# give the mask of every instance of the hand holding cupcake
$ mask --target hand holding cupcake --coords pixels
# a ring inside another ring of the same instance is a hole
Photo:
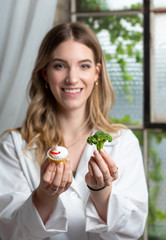
[[[67,148],[66,148],[62,146],[56,146],[56,147],[49,149],[47,153],[47,157],[48,157],[50,162],[55,162],[57,166],[60,162],[63,162],[65,165],[66,160],[68,156],[68,152]]]

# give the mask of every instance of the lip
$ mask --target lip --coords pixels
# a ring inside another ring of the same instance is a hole
[[[84,88],[62,88],[62,92],[63,91],[65,95],[72,96],[76,96],[80,95],[83,89]]]

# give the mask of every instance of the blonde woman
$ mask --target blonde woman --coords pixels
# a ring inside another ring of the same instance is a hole
[[[62,240],[123,239],[138,239],[143,233],[147,215],[147,190],[140,147],[136,138],[133,133],[122,125],[116,125],[110,122],[108,113],[114,102],[114,92],[107,74],[103,52],[96,36],[89,28],[82,24],[78,23],[63,24],[55,27],[48,32],[41,44],[30,82],[29,95],[31,100],[25,121],[21,128],[8,130],[3,137],[0,146],[0,167],[1,171],[0,192],[0,240],[49,239]],[[61,163],[57,164],[48,162],[47,153],[48,149],[57,145],[65,146],[69,152],[69,156],[65,164]],[[113,141],[104,143],[104,150],[97,151],[94,145],[87,145],[87,138],[98,130],[109,132],[113,137]]]

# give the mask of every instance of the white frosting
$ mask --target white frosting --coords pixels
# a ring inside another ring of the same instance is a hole
[[[54,148],[49,149],[49,151],[48,150],[47,155],[50,159],[55,160],[59,160],[59,161],[64,159],[67,158],[68,154],[68,152],[67,148],[61,146],[57,146]],[[51,152],[50,154],[51,150],[53,150],[57,152],[57,154],[52,154]]]

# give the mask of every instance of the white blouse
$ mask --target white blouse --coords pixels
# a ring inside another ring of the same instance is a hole
[[[60,195],[56,206],[52,214],[46,224],[44,225],[32,201],[32,192],[38,187],[40,179],[40,167],[35,158],[35,147],[26,153],[24,151],[26,144],[19,133],[13,131],[5,135],[1,141],[0,146],[0,240],[37,240],[41,239],[50,240],[126,240],[136,240],[142,235],[147,217],[148,207],[148,198],[146,182],[143,166],[143,162],[139,144],[137,139],[131,130],[122,130],[122,135],[114,140],[110,143],[106,142],[103,147],[110,155],[118,167],[119,175],[118,179],[114,181],[111,194],[109,200],[107,218],[107,224],[100,218],[90,198],[89,190],[86,185],[84,177],[88,170],[88,162],[96,146],[87,145],[84,151],[78,167],[76,175],[69,189]]]

